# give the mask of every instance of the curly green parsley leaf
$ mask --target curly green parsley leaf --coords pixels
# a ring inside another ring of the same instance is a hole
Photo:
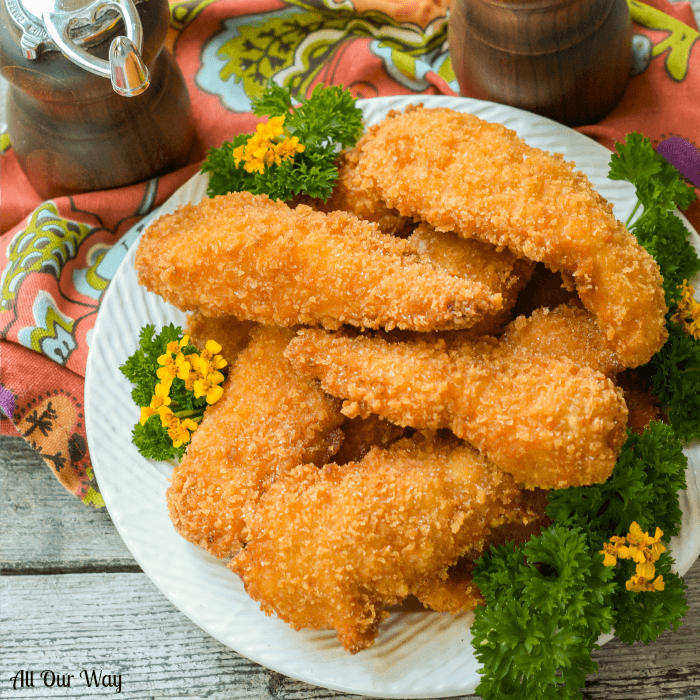
[[[247,190],[255,194],[267,194],[270,198],[286,201],[299,194],[326,200],[330,195],[338,175],[336,160],[340,150],[354,146],[363,131],[362,111],[355,106],[356,99],[341,87],[317,85],[309,98],[294,106],[289,89],[271,83],[260,97],[253,102],[253,112],[258,116],[267,116],[273,119],[283,117],[284,132],[264,141],[267,154],[256,159],[242,154],[251,140],[259,137],[255,134],[241,134],[218,148],[210,149],[201,170],[210,176],[207,194],[211,197],[230,192]],[[299,144],[297,152],[281,158],[274,158],[282,143]]]
[[[669,321],[667,325],[669,336],[665,344],[644,368],[644,372],[650,376],[654,393],[665,408],[666,412],[680,439],[687,442],[700,439],[700,342],[688,334],[677,324]]]
[[[627,135],[625,144],[615,143],[616,151],[611,157],[609,179],[627,181],[634,185],[638,202],[627,223],[630,231],[635,234],[639,242],[654,258],[660,267],[667,304],[671,306],[679,297],[679,286],[700,270],[700,260],[689,240],[689,232],[674,212],[677,206],[684,210],[693,202],[696,196],[693,188],[684,181],[678,170],[653,149],[649,139],[637,133]],[[630,223],[639,207],[643,206],[643,212],[634,223]]]
[[[696,198],[693,187],[686,183],[677,169],[654,150],[648,138],[634,133],[627,135],[625,144],[615,143],[617,151],[611,158],[609,175],[611,179],[628,181],[635,186],[638,203],[627,223],[639,242],[656,259],[662,276],[666,302],[670,310],[667,319],[668,341],[641,372],[651,380],[654,393],[665,406],[670,420],[680,438],[686,441],[700,439],[700,341],[687,334],[687,329],[671,321],[686,288],[684,283],[700,271],[700,259],[690,241],[688,230],[674,212],[676,208],[686,209]],[[639,206],[643,207],[643,213],[630,225]]]
[[[614,569],[617,584],[615,588],[611,603],[615,613],[615,634],[625,643],[632,644],[638,640],[647,645],[668,629],[677,630],[688,609],[685,593],[687,586],[679,575],[671,572],[673,560],[669,552],[663,552],[655,563],[656,573],[662,576],[664,583],[663,589],[652,592],[635,593],[627,589],[625,583],[634,572],[634,561],[625,561],[619,568]]]
[[[580,698],[578,689],[584,686],[586,675],[598,669],[590,655],[600,634],[611,631],[613,612],[605,601],[611,596],[614,588],[613,570],[603,565],[603,555],[591,549],[584,531],[554,525],[524,545],[492,547],[478,562],[473,579],[486,600],[486,606],[476,609],[472,632],[475,655],[482,664],[482,678],[475,691],[484,699],[547,700],[554,698]]]
[[[157,372],[160,367],[157,358],[165,353],[168,343],[179,340],[182,334],[182,329],[171,324],[162,328],[158,335],[154,337],[155,325],[148,324],[141,329],[139,339],[139,347],[134,353],[119,369],[134,386],[132,390],[132,398],[137,406],[145,406],[150,403],[155,385],[159,383]]]

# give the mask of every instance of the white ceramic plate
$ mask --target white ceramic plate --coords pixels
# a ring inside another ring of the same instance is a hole
[[[339,691],[389,698],[434,698],[472,693],[478,682],[477,665],[470,642],[471,614],[396,613],[383,625],[375,646],[352,657],[342,649],[332,631],[292,631],[283,621],[265,616],[245,593],[239,579],[221,562],[178,536],[167,515],[165,494],[172,465],[144,460],[131,443],[131,431],[140,414],[130,397],[131,386],[117,368],[137,349],[139,330],[146,324],[184,323],[184,315],[138,285],[133,263],[136,246],[132,245],[107,291],[95,326],[86,372],[85,400],[89,447],[99,485],[114,523],[139,565],[169,600],[193,621],[219,641],[252,660],[292,678]],[[634,207],[634,190],[629,184],[607,180],[610,151],[584,136],[552,121],[502,105],[462,98],[411,96],[359,101],[368,125],[381,120],[390,108],[401,109],[413,101],[470,112],[484,119],[504,124],[534,146],[561,153],[586,173],[602,195],[615,204],[616,217],[625,221]],[[685,450],[690,459],[687,493],[682,494],[683,519],[681,536],[671,541],[679,573],[686,572],[700,552],[700,446]],[[172,212],[178,204],[200,201],[205,195],[206,179],[198,174],[182,187],[157,213]],[[132,242],[146,222],[124,239]],[[694,241],[700,251],[700,238],[694,233]]]

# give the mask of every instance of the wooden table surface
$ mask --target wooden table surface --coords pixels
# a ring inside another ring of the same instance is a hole
[[[211,638],[174,607],[140,569],[118,535],[107,511],[86,507],[63,490],[49,470],[21,438],[0,436],[0,475],[2,491],[0,506],[0,552],[3,575],[0,581],[0,698],[83,698],[117,694],[121,698],[233,698],[302,700],[358,697],[310,686],[257,665]],[[652,644],[628,646],[614,639],[594,654],[600,673],[589,678],[583,697],[592,700],[700,699],[700,559],[686,575],[690,611],[678,633],[667,632]],[[11,679],[21,670],[34,671],[34,688],[21,687],[19,676],[15,690]],[[99,673],[112,686],[88,687],[82,671]],[[59,681],[71,674],[70,687],[58,687]],[[39,673],[49,671],[46,676],[47,688]]]

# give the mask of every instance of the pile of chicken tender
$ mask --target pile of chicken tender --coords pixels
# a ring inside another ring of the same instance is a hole
[[[612,207],[564,157],[530,147],[512,131],[466,113],[418,106],[394,113],[368,129],[355,148],[339,155],[339,181],[327,203],[302,197],[287,204],[243,191],[208,199],[159,218],[142,236],[135,261],[140,284],[188,314],[188,331],[195,345],[216,339],[230,365],[222,398],[208,409],[172,479],[166,497],[172,522],[182,537],[225,560],[263,610],[299,629],[334,629],[344,649],[354,653],[373,645],[390,606],[413,605],[450,613],[469,611],[484,601],[470,577],[477,560],[490,545],[525,540],[548,525],[545,509],[548,490],[603,482],[610,476],[629,427],[640,430],[662,413],[633,370],[647,362],[665,342],[665,303],[657,264],[613,214]]]

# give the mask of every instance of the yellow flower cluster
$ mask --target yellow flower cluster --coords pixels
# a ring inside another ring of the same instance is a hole
[[[685,279],[681,287],[682,291],[682,296],[678,304],[676,312],[671,316],[671,320],[683,326],[686,333],[700,340],[700,304],[694,298],[695,289]]]
[[[262,174],[266,168],[274,164],[278,165],[285,160],[293,159],[296,153],[300,153],[305,150],[305,146],[299,143],[298,137],[286,137],[284,133],[284,116],[271,117],[266,123],[258,124],[255,132],[246,143],[234,149],[233,153],[234,163],[237,168],[242,160],[245,170],[250,173],[255,172]]]
[[[609,543],[604,543],[604,548],[601,552],[604,556],[604,566],[615,566],[618,559],[630,559],[636,562],[636,572],[626,583],[627,590],[635,592],[664,590],[663,576],[659,575],[654,578],[655,570],[655,563],[666,548],[660,541],[664,534],[657,526],[654,537],[643,531],[636,522],[632,522],[628,536],[623,537],[613,536]]]
[[[170,391],[174,379],[178,378],[184,381],[186,390],[194,392],[196,398],[205,398],[208,405],[216,403],[223,393],[222,383],[225,376],[219,371],[228,364],[219,353],[222,347],[213,340],[207,341],[204,352],[185,355],[182,350],[189,342],[189,336],[185,335],[180,340],[168,343],[166,353],[157,358],[159,368],[156,373],[160,381],[154,388],[154,394],[149,406],[141,407],[140,423],[143,425],[151,416],[157,413],[160,417],[162,426],[168,429],[168,435],[176,448],[190,441],[192,431],[196,429],[201,415],[193,417],[192,411],[173,412],[170,406],[172,402]]]

